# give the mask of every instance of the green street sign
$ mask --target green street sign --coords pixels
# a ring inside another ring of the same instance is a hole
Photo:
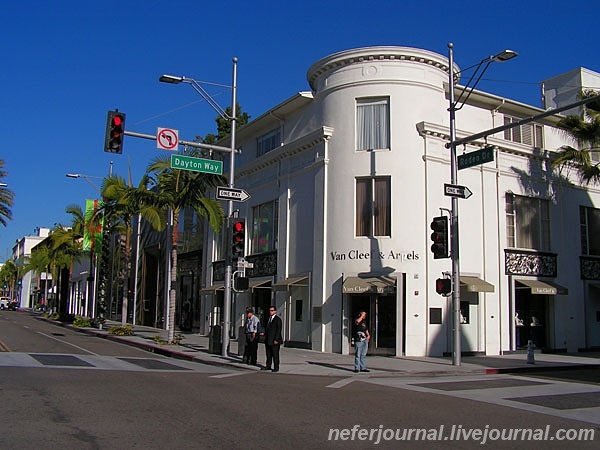
[[[471,167],[485,163],[490,162],[494,160],[494,146],[488,146],[483,149],[457,156],[458,170],[459,170]]]
[[[172,154],[171,157],[171,168],[198,172],[209,173],[220,175],[223,173],[223,163],[222,161],[199,158],[176,154]]]

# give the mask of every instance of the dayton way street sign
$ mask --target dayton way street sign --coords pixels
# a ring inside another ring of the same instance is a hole
[[[466,199],[470,197],[472,193],[468,188],[468,187],[457,185],[448,184],[444,184],[444,195],[448,196]]]
[[[239,201],[244,202],[250,198],[250,196],[245,190],[221,186],[217,186],[216,198],[220,200],[228,200]]]
[[[173,154],[171,157],[171,168],[207,173],[222,175],[223,171],[223,165],[222,161],[198,158],[177,154]]]
[[[484,148],[476,151],[467,153],[462,155],[458,155],[457,160],[458,170],[467,168],[493,161],[494,161],[494,146],[488,146]]]

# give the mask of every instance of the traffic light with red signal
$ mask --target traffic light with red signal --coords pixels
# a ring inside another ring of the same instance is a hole
[[[244,257],[245,249],[245,238],[246,232],[245,221],[240,219],[234,219],[232,227],[232,235],[231,250],[233,259]]]
[[[113,111],[108,111],[105,138],[105,143],[104,150],[105,152],[121,154],[122,152],[125,129],[125,114],[117,110]]]
[[[449,258],[449,251],[448,218],[445,216],[440,216],[438,217],[434,217],[429,227],[433,230],[431,236],[432,243],[431,250],[435,259]]]
[[[452,290],[452,280],[449,278],[440,278],[436,279],[436,292],[441,295],[445,296],[449,296],[451,294]]]

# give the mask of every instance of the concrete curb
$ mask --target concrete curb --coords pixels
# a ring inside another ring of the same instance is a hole
[[[459,367],[452,366],[445,362],[434,361],[430,358],[399,358],[399,367],[391,367],[385,362],[373,360],[369,367],[373,372],[367,375],[363,373],[362,378],[417,377],[432,377],[505,374],[523,374],[541,372],[589,369],[600,369],[600,364],[589,363],[579,360],[569,360],[568,354],[562,361],[541,361],[537,364],[524,364],[523,360],[482,360],[463,364]],[[249,372],[260,371],[261,366],[250,366],[242,362],[239,355],[230,352],[230,356],[226,358],[220,355],[209,353],[202,344],[195,355],[180,350],[178,345],[156,343],[143,334],[153,333],[153,330],[140,331],[132,336],[121,336],[109,334],[107,330],[100,330],[93,328],[82,328],[63,322],[40,316],[35,316],[36,319],[79,332],[109,340],[163,356],[186,361]],[[282,370],[282,373],[295,375],[314,376],[349,377],[353,375],[347,368],[349,361],[340,362],[337,354],[329,358],[320,353],[315,353],[323,358],[313,360],[311,356],[304,360],[296,355],[288,364],[288,370]],[[331,369],[320,373],[306,368],[315,365]],[[155,330],[158,334],[165,330]]]

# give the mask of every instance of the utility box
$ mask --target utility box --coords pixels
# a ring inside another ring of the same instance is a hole
[[[238,335],[237,339],[238,343],[238,356],[243,356],[245,352],[245,347],[246,341],[245,330],[244,326],[240,326],[238,329]]]
[[[222,350],[221,330],[221,326],[217,325],[213,325],[210,330],[209,335],[209,353],[216,354],[221,354]]]

